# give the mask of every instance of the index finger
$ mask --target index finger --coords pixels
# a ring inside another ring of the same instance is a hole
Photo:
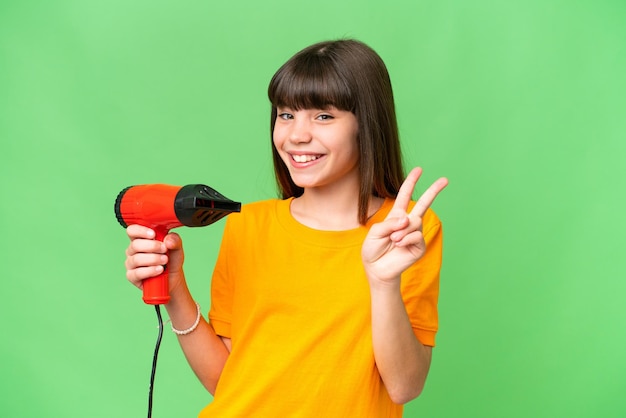
[[[399,189],[393,206],[391,211],[397,210],[401,210],[406,213],[410,201],[411,201],[413,192],[416,184],[422,173],[422,169],[419,167],[415,168],[409,173]]]
[[[147,227],[141,225],[135,224],[130,224],[126,229],[127,235],[132,239],[138,238],[153,239],[155,238],[155,232],[151,229]]]
[[[432,204],[435,199],[440,192],[448,185],[448,179],[442,177],[435,181],[420,197],[416,203],[410,214],[412,215],[415,214],[420,217],[423,217],[425,213]]]

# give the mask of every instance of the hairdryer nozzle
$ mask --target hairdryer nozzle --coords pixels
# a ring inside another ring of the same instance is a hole
[[[242,203],[233,201],[227,198],[208,186],[200,184],[193,184],[182,187],[176,196],[174,207],[176,215],[182,224],[191,227],[207,226],[217,221],[227,215],[233,212],[240,212]]]

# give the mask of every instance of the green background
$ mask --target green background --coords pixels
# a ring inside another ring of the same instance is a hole
[[[624,244],[626,125],[626,4],[623,0],[321,1],[311,2],[258,1],[68,0],[47,1],[3,0],[0,4],[0,215],[2,275],[0,366],[0,414],[4,417],[134,417],[146,415],[149,373],[157,331],[154,311],[125,280],[123,261],[127,238],[113,215],[114,198],[124,186],[143,183],[207,183],[230,198],[247,202],[276,196],[270,161],[267,83],[278,66],[305,45],[330,38],[355,37],[373,46],[388,64],[394,86],[406,164],[425,167],[424,185],[438,176],[448,176],[451,184],[433,205],[443,221],[446,238],[440,302],[440,330],[425,393],[406,407],[406,417],[626,417],[626,294]],[[192,417],[210,400],[187,365],[171,332],[164,335],[155,387],[154,417]],[[185,241],[190,288],[206,313],[209,306],[209,281],[223,226],[223,221],[209,228],[178,229]]]

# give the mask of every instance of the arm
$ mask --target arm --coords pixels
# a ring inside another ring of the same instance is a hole
[[[362,249],[363,263],[370,287],[372,310],[372,330],[374,354],[379,373],[392,400],[397,403],[405,403],[418,396],[423,389],[430,365],[432,351],[431,347],[423,345],[417,338],[410,323],[401,293],[400,275],[424,255],[426,249],[422,229],[422,218],[437,195],[447,184],[447,179],[439,179],[422,195],[409,214],[407,212],[412,192],[421,173],[421,169],[415,169],[409,175],[400,190],[394,206],[384,221],[371,227]]]
[[[197,308],[186,284],[183,268],[184,254],[180,237],[176,234],[169,234],[162,243],[154,240],[154,231],[138,225],[131,225],[126,229],[131,241],[126,253],[127,278],[138,288],[142,288],[142,281],[161,273],[163,264],[168,264],[169,270],[169,283],[170,301],[165,306],[173,326],[177,329],[186,329],[194,323],[197,317]],[[202,317],[197,328],[189,334],[177,337],[187,360],[200,381],[210,393],[214,394],[217,383],[229,353],[230,341],[217,336],[214,330]],[[169,257],[164,254],[169,250]]]
[[[228,357],[230,349],[230,340],[218,336],[211,325],[202,317],[196,329],[187,335],[178,335],[178,341],[190,366],[200,381],[210,393],[214,394],[221,372]],[[180,288],[175,291],[176,295],[171,294],[170,302],[165,306],[173,327],[177,329],[186,329],[195,322],[197,315],[197,307],[185,285],[184,288]]]
[[[386,388],[392,400],[398,404],[403,404],[419,396],[424,386],[431,362],[432,348],[421,344],[414,333],[401,296],[398,277],[397,286],[371,286],[372,326],[373,345],[376,363]]]

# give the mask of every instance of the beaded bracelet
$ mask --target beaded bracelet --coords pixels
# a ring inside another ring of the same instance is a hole
[[[178,335],[186,335],[194,331],[197,327],[200,321],[201,317],[201,309],[200,305],[196,302],[195,302],[197,309],[197,317],[193,325],[187,329],[183,330],[178,330],[174,328],[170,320],[170,325],[173,332]]]

